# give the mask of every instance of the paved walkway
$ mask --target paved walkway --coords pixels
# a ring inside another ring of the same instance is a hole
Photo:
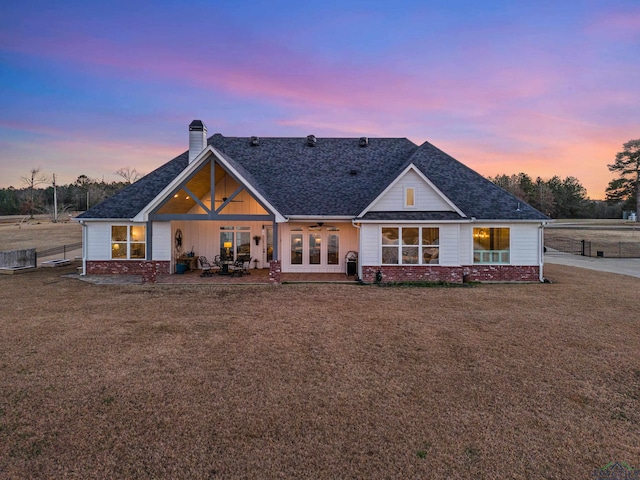
[[[613,258],[591,257],[570,254],[566,253],[554,252],[554,254],[545,254],[545,263],[571,266],[606,272],[631,276],[640,278],[640,258]]]
[[[200,277],[200,270],[190,271],[183,274],[161,275],[157,276],[157,284],[206,285],[236,285],[269,284],[269,269],[252,269],[249,274],[245,274],[241,276],[212,275],[208,277]],[[314,273],[282,273],[281,278],[282,283],[355,283],[354,277],[343,274]],[[137,284],[142,284],[142,275],[89,275],[83,276],[75,273],[64,276],[95,284],[112,284],[116,285]]]

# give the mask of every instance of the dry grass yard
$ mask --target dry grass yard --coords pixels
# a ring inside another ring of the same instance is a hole
[[[20,223],[20,218],[16,217],[0,217],[0,251],[16,250],[17,249],[35,248],[38,250],[45,250],[53,247],[57,247],[82,241],[82,228],[78,222],[74,221],[70,221],[55,223],[43,219],[39,219],[30,222]]]
[[[638,298],[640,279],[548,264],[544,273],[554,283],[482,285],[471,288],[388,288],[341,285],[222,286],[94,285],[60,276],[74,269],[39,269],[33,273],[0,277],[0,478],[136,479],[337,478],[584,479],[613,460],[640,466],[640,335]]]
[[[605,221],[595,222],[595,221],[579,223],[575,220],[572,224],[561,221],[557,224],[551,224],[551,226],[545,229],[545,238],[562,237],[572,238],[578,240],[613,242],[640,242],[640,224],[621,221]]]

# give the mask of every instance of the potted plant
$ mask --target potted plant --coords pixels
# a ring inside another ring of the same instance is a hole
[[[254,269],[257,269],[258,259],[256,258],[253,260],[254,264]]]
[[[261,238],[259,235],[255,235],[253,238],[253,239],[255,242],[256,246],[258,246]]]

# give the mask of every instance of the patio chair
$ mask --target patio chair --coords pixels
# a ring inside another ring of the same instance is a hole
[[[249,275],[250,273],[249,269],[250,269],[251,258],[250,256],[246,256],[243,261],[242,264],[242,272],[245,274]]]
[[[233,276],[237,275],[241,277],[244,272],[243,265],[244,263],[243,258],[240,257],[236,259],[236,261],[232,263],[234,264],[229,265],[229,270]]]
[[[210,263],[205,256],[201,256],[200,255],[199,260],[201,266],[202,272],[200,276],[203,277],[209,277],[213,274],[213,270],[219,268],[214,264]]]

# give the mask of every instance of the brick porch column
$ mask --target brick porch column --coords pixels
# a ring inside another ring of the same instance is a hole
[[[142,284],[149,283],[156,283],[156,279],[158,271],[156,263],[151,261],[141,262],[140,266],[142,273]]]
[[[269,282],[272,284],[281,284],[281,260],[272,260],[270,263],[269,278]]]

